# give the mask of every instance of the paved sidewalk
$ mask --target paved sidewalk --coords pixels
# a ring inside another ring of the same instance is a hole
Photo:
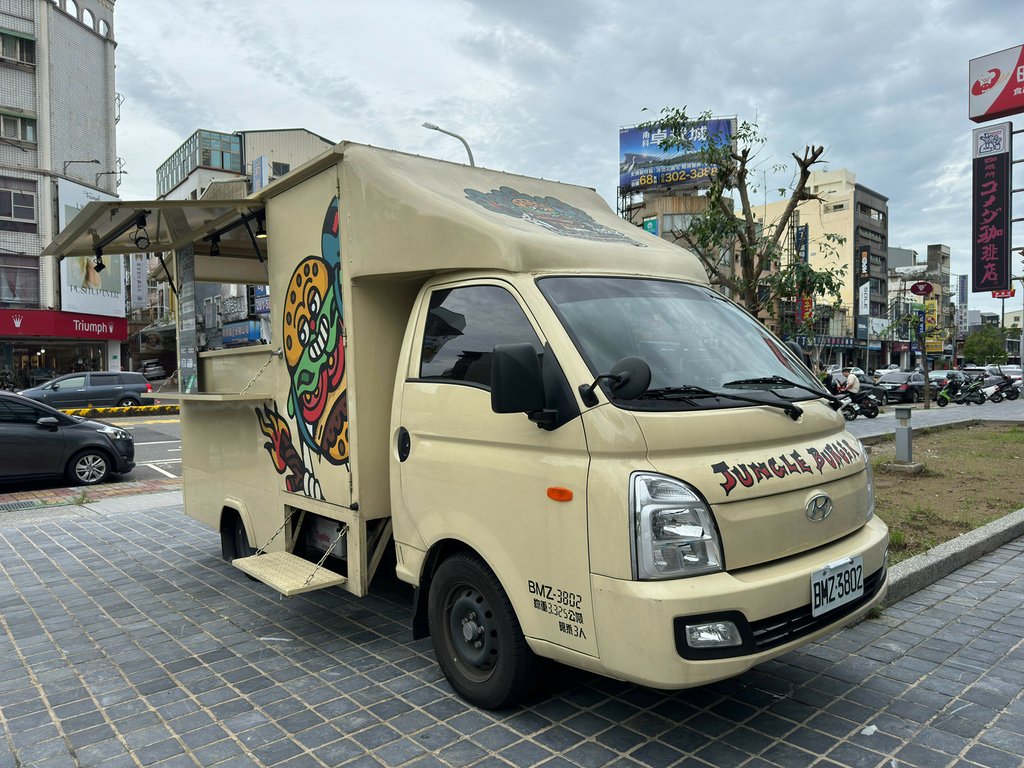
[[[0,517],[0,766],[67,767],[292,766],[662,766],[763,768],[767,766],[1019,766],[1024,734],[1024,556],[1024,540],[1013,541],[869,620],[726,682],[687,691],[661,692],[556,667],[531,705],[504,713],[481,712],[458,700],[438,672],[428,640],[412,641],[409,626],[411,589],[386,576],[365,599],[335,590],[284,599],[221,561],[218,536],[181,514],[179,493],[170,492],[20,513],[19,521]]]
[[[920,404],[912,406],[910,425],[913,429],[968,422],[976,420],[995,422],[1024,422],[1024,397],[1012,402],[1005,400],[999,403],[986,402],[982,405],[951,405],[941,408],[932,403],[930,408],[926,409]],[[889,405],[884,408],[882,413],[875,419],[858,418],[847,423],[847,428],[853,435],[862,438],[894,433],[896,427],[895,406]]]
[[[134,481],[116,477],[106,483],[88,487],[63,487],[62,482],[23,484],[22,490],[10,490],[0,494],[0,513],[50,506],[60,506],[77,503],[89,503],[103,499],[178,490],[182,487],[180,478],[162,478]],[[4,524],[5,517],[0,517],[0,525]]]

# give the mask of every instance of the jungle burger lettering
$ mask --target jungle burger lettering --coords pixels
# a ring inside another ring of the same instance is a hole
[[[749,488],[766,480],[800,474],[825,474],[826,468],[835,469],[863,461],[863,454],[858,446],[845,439],[827,443],[821,448],[809,447],[771,458],[766,461],[754,461],[730,466],[725,460],[712,465],[711,470],[722,477],[720,484],[727,496],[738,486]]]

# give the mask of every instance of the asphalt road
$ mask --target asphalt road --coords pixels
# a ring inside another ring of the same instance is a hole
[[[181,477],[181,455],[180,418],[176,415],[156,415],[140,417],[107,419],[108,421],[131,432],[135,438],[136,456],[136,469],[126,478],[134,480],[175,477]]]

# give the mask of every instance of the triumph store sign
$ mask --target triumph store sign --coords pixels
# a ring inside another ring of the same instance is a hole
[[[22,336],[31,337],[106,340],[123,341],[127,339],[127,322],[125,318],[107,317],[49,310],[14,310],[0,309],[0,337]]]

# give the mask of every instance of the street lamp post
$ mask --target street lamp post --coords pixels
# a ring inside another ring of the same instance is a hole
[[[472,152],[466,140],[461,136],[453,132],[444,129],[430,122],[425,122],[421,125],[425,128],[432,130],[437,131],[455,138],[462,142],[467,152],[470,166],[475,167],[475,164]]]

